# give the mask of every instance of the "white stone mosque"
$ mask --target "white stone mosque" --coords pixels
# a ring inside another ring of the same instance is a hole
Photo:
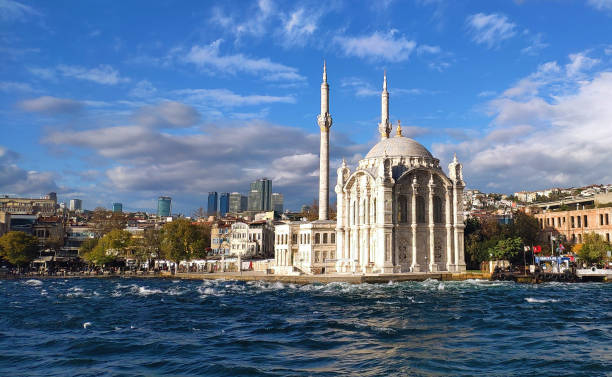
[[[438,160],[420,143],[403,135],[399,120],[395,135],[391,136],[391,124],[389,118],[389,96],[385,73],[381,101],[381,121],[378,126],[380,140],[367,154],[352,171],[344,161],[338,170],[335,190],[337,197],[337,221],[328,220],[329,196],[329,131],[333,122],[329,111],[329,88],[325,64],[321,92],[321,111],[317,118],[321,134],[320,157],[319,220],[308,222],[291,222],[276,226],[275,259],[275,274],[352,273],[397,273],[420,272],[465,272],[464,231],[462,200],[465,185],[462,174],[462,166],[455,157],[448,167],[448,177],[443,171]]]

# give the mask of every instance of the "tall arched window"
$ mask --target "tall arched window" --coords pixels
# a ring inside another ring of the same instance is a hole
[[[327,244],[328,239],[328,235],[329,234],[325,233],[323,235],[323,244]]]
[[[334,244],[335,244],[335,233],[331,233],[331,243]]]
[[[423,196],[417,196],[416,199],[416,207],[417,223],[424,223],[426,222],[425,205],[425,200]]]
[[[317,233],[315,235],[315,244],[319,244],[320,242],[320,235],[321,234]]]
[[[398,223],[405,223],[408,221],[407,218],[407,199],[405,195],[399,195],[398,199],[397,218]]]
[[[434,223],[443,223],[443,208],[442,201],[441,197],[437,196],[433,196],[434,217]]]

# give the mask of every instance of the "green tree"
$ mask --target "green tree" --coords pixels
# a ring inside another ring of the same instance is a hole
[[[125,255],[127,248],[131,246],[131,235],[129,232],[122,230],[116,229],[111,231],[101,238],[98,241],[93,249],[83,255],[83,258],[90,263],[100,266],[113,262],[119,257]]]
[[[206,249],[210,243],[210,227],[201,225],[195,225],[186,219],[179,219],[174,221],[167,223],[162,227],[160,244],[161,248],[161,253],[164,258],[175,262],[177,266],[180,261],[185,260],[190,260],[196,258],[203,258],[206,254]]]
[[[541,233],[538,220],[534,217],[522,211],[516,211],[513,215],[513,222],[511,226],[511,232],[514,237],[520,237],[526,245],[533,245],[537,244],[540,237]]]
[[[92,251],[98,243],[98,239],[96,238],[87,238],[87,239],[83,241],[83,242],[79,248],[79,255],[83,256],[88,253]]]
[[[489,248],[488,251],[491,256],[492,260],[510,260],[515,258],[523,249],[524,245],[522,239],[519,237],[514,237],[512,238],[507,238],[501,239],[496,243],[494,247]]]
[[[38,256],[39,246],[38,238],[20,231],[11,231],[0,237],[0,255],[12,264],[21,267],[27,265]]]
[[[585,233],[583,239],[583,243],[578,253],[579,258],[586,262],[588,264],[594,264],[601,263],[607,256],[607,251],[612,249],[610,243],[606,242],[602,236],[596,233]]]

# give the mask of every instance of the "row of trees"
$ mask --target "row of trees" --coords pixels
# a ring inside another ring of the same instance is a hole
[[[162,229],[148,229],[144,231],[143,237],[134,237],[131,233],[121,229],[112,229],[100,237],[86,240],[81,246],[79,253],[83,259],[92,264],[102,266],[116,262],[120,258],[132,258],[142,262],[158,258],[170,260],[177,263],[182,260],[198,259],[206,257],[206,250],[210,243],[210,227],[206,225],[196,225],[185,219],[178,219],[163,225]]]

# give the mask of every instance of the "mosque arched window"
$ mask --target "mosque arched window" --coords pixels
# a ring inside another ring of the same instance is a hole
[[[433,196],[434,217],[434,223],[442,223],[443,221],[443,211],[442,206],[443,208],[441,197],[437,196]]]
[[[424,223],[426,222],[425,203],[425,198],[422,196],[417,196],[416,199],[416,211],[417,223]]]
[[[408,222],[407,217],[407,199],[405,195],[399,195],[398,199],[397,218],[397,222],[400,223],[406,223]]]

